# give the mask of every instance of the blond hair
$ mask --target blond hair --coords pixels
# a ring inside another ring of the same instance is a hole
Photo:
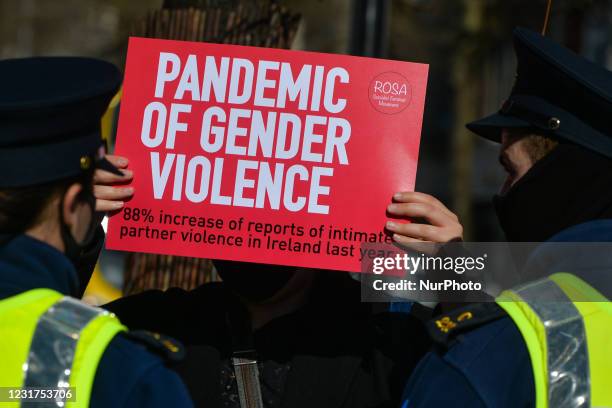
[[[525,142],[524,147],[526,152],[534,163],[540,160],[550,153],[559,143],[559,142],[549,137],[536,134],[530,134],[525,137]]]

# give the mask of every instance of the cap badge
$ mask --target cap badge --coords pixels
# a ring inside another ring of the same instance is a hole
[[[88,170],[91,166],[92,161],[90,157],[86,156],[84,156],[80,158],[80,168],[83,170]]]

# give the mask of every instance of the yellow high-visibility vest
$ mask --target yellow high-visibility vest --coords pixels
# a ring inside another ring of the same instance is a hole
[[[93,307],[49,289],[35,289],[0,301],[0,355],[2,359],[0,374],[0,387],[23,388],[55,388],[59,386],[74,389],[74,401],[66,399],[66,407],[76,408],[89,406],[90,395],[96,371],[101,358],[111,340],[120,332],[126,329],[112,313]],[[15,403],[3,403],[7,406],[16,407]]]
[[[537,408],[580,407],[612,407],[612,303],[605,297],[584,281],[573,275],[565,273],[558,273],[547,278],[529,283],[515,289],[503,292],[496,301],[507,312],[519,329],[527,346],[534,374]]]

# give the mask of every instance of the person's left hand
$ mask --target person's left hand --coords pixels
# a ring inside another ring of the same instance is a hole
[[[117,186],[119,184],[124,184],[130,182],[133,177],[133,172],[127,168],[129,162],[127,158],[113,155],[106,155],[105,158],[124,173],[122,177],[103,170],[96,170],[94,177],[94,195],[96,198],[96,211],[101,212],[110,212],[120,210],[124,205],[126,200],[132,197],[134,191],[133,187]]]
[[[424,242],[444,243],[463,239],[463,228],[457,216],[439,200],[430,195],[417,192],[399,192],[394,195],[394,202],[388,206],[387,211],[391,216],[411,218],[411,223],[402,223],[390,221],[386,223],[386,229],[393,233],[393,240],[401,244],[405,244],[417,242]]]

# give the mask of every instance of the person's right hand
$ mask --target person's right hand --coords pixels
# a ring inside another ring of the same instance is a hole
[[[463,239],[463,228],[457,216],[436,198],[427,194],[416,192],[398,192],[393,196],[394,202],[388,206],[387,211],[392,216],[409,218],[411,222],[407,223],[388,221],[385,228],[393,234],[393,240],[401,244],[406,244],[416,242],[424,242],[444,243]]]
[[[110,212],[120,210],[124,205],[126,200],[132,197],[134,190],[132,187],[119,186],[131,181],[133,177],[132,171],[127,169],[128,163],[127,158],[111,155],[106,155],[105,158],[124,173],[122,177],[102,170],[96,170],[94,177],[94,195],[96,198],[96,211],[101,212]]]

